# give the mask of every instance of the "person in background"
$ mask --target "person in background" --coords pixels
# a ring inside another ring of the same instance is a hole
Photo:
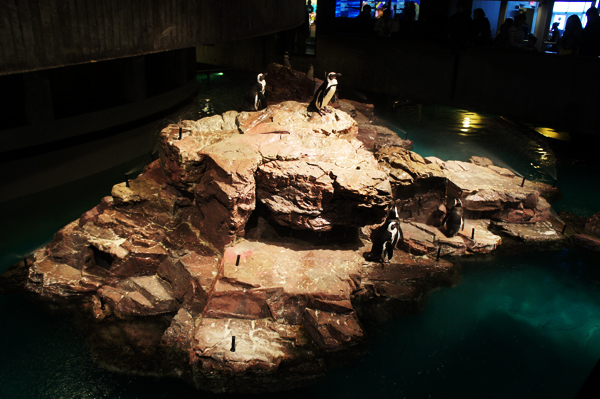
[[[466,47],[469,37],[472,21],[470,14],[470,10],[467,9],[466,2],[461,0],[457,2],[456,9],[457,7],[457,12],[449,18],[447,24],[448,42],[453,50],[461,50]]]
[[[576,15],[570,15],[566,21],[564,33],[557,43],[557,51],[559,55],[579,55],[579,44],[581,36],[583,30],[580,18]]]
[[[557,52],[557,43],[560,38],[562,34],[562,30],[559,29],[560,22],[555,22],[552,24],[552,28],[550,32],[550,36],[547,41],[551,42],[551,44],[547,51]]]
[[[359,14],[355,19],[356,22],[357,32],[363,34],[368,35],[373,32],[373,26],[374,22],[372,19],[371,14],[372,10],[371,6],[367,4],[368,5],[364,5],[362,10]]]
[[[508,45],[508,29],[513,25],[514,21],[512,18],[507,18],[501,26],[496,36],[496,38],[494,42],[495,46],[503,48],[506,48]]]
[[[596,7],[591,7],[586,11],[587,21],[586,25],[581,34],[580,43],[580,55],[583,56],[596,57],[600,56],[600,16]]]
[[[514,23],[508,29],[508,40],[507,47],[511,48],[527,50],[532,50],[531,42],[525,42],[525,33],[522,26],[526,23],[526,13],[519,13],[514,19]]]
[[[391,12],[389,9],[385,9],[383,12],[381,17],[376,21],[374,26],[374,30],[379,37],[389,37],[391,32],[392,28],[393,21],[391,17]]]
[[[490,23],[483,9],[478,8],[473,11],[472,31],[471,35],[473,44],[480,45],[486,45],[490,44],[491,40],[491,32]]]

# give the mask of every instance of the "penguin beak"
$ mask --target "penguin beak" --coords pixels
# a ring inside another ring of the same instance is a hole
[[[336,74],[336,78],[343,76],[341,75],[343,74],[337,73]]]

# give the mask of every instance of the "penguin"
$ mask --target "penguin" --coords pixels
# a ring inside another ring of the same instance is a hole
[[[285,51],[284,54],[284,61],[283,65],[291,69],[292,68],[290,60],[288,51]]]
[[[372,250],[366,255],[367,260],[389,263],[393,256],[393,252],[400,240],[404,241],[404,238],[399,219],[396,207],[395,206],[386,219],[383,225],[378,228],[373,234],[372,239]]]
[[[246,93],[241,107],[241,111],[246,111],[250,112],[257,111],[267,108],[267,103],[264,95],[265,91],[266,83],[265,77],[268,75],[265,73],[259,73],[257,77],[257,83],[252,86]]]
[[[463,218],[464,211],[462,207],[462,203],[460,199],[456,198],[455,197],[452,208],[448,211],[445,217],[442,222],[442,226],[445,226],[446,232],[446,237],[453,237],[463,228],[464,222],[464,216]]]
[[[328,112],[332,112],[326,108],[329,102],[333,97],[336,91],[337,85],[337,78],[342,76],[340,73],[330,72],[327,76],[327,80],[322,84],[315,94],[313,99],[309,105],[307,109],[310,112],[318,112],[321,116],[325,115],[320,111]]]
[[[313,64],[310,64],[309,67],[308,71],[306,75],[310,80],[314,80],[314,69]]]

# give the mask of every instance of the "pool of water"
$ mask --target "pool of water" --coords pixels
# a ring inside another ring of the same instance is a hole
[[[412,398],[570,398],[575,395],[600,355],[600,268],[594,256],[574,249],[494,255],[460,259],[464,275],[460,286],[433,292],[423,313],[400,319],[369,331],[371,352],[361,360],[331,372],[326,379],[310,387],[285,393],[286,397],[348,398],[383,397]],[[79,335],[69,314],[45,309],[16,295],[0,296],[2,359],[0,363],[0,398],[151,398],[220,397],[224,395],[200,394],[179,380],[122,375],[100,368],[91,359],[83,337]],[[415,143],[414,150],[422,155],[450,159],[466,160],[472,155],[487,156],[529,178],[551,181],[556,177],[565,197],[555,207],[586,216],[598,211],[600,193],[585,183],[593,173],[594,160],[563,159],[555,154],[556,143],[538,140],[521,126],[492,115],[481,115],[470,111],[432,105],[411,105],[381,113],[382,120]],[[114,168],[99,175],[37,195],[2,204],[0,208],[0,271],[51,239],[53,233],[97,204],[114,184],[123,181],[123,173],[137,170],[148,158]],[[200,77],[201,92],[193,102],[179,112],[165,119],[165,123],[235,109],[251,73],[212,76],[210,84]],[[282,397],[278,394],[260,397]]]

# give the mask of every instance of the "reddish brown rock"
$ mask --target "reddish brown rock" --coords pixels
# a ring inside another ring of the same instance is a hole
[[[388,171],[393,189],[395,201],[400,217],[427,224],[439,226],[445,211],[444,205],[446,201],[447,181],[441,169],[438,165],[428,162],[419,155],[406,149],[398,147],[391,147],[378,150],[376,156],[380,164]]]
[[[526,242],[551,242],[563,239],[563,236],[555,230],[551,222],[547,220],[547,221],[530,224],[515,223],[493,222],[493,226],[505,234],[510,236],[519,238]]]
[[[486,219],[468,219],[464,221],[464,229],[460,231],[456,234],[462,238],[467,248],[467,251],[473,253],[489,253],[496,249],[501,245],[502,241],[501,237],[492,233],[489,229],[491,225],[491,221]]]
[[[357,317],[355,313],[345,314],[341,314],[310,309],[307,309],[304,315],[304,326],[319,348],[327,352],[337,351],[361,344],[365,338],[364,333],[359,324]]]
[[[230,111],[221,115],[217,115],[196,121],[185,121],[178,125],[173,124],[162,130],[159,140],[159,152],[161,165],[168,182],[183,191],[193,192],[195,186],[204,172],[203,156],[198,152],[203,148],[238,133],[238,128],[236,124],[237,112]],[[180,127],[182,131],[181,138],[179,138]]]
[[[156,276],[147,276],[143,277],[131,277],[120,281],[114,286],[103,286],[97,291],[103,303],[110,307],[114,314],[121,318],[126,318],[134,316],[146,316],[172,312],[176,311],[180,306],[174,297],[171,287],[163,280]]]
[[[526,184],[521,188],[522,180],[515,177],[510,177],[498,173],[493,169],[472,163],[456,161],[443,162],[442,168],[448,180],[448,195],[462,200],[463,207],[472,218],[486,218],[514,223],[535,223],[547,220],[550,215],[550,206],[546,200],[540,197],[540,192]]]
[[[336,225],[362,225],[375,222],[382,218],[390,199],[390,189],[386,174],[358,141],[352,139],[356,131],[356,123],[344,112],[336,111],[323,117],[308,117],[305,105],[293,102],[283,102],[260,112],[238,114],[238,126],[245,134],[231,137],[201,149],[203,174],[195,184],[195,204],[199,215],[191,222],[220,249],[243,234],[250,214],[254,211],[257,199],[267,206],[274,220],[281,224],[295,228],[315,230],[327,230]]]
[[[600,213],[596,213],[588,219],[586,220],[585,225],[585,229],[593,233],[600,234]]]
[[[582,234],[573,234],[572,237],[575,243],[580,247],[597,252],[600,252],[600,238],[588,235]]]
[[[295,228],[319,231],[330,230],[334,225],[351,226],[359,226],[377,222],[383,218],[391,199],[391,189],[385,172],[381,170],[370,154],[360,146],[357,141],[348,141],[330,138],[308,137],[289,137],[285,147],[292,154],[297,147],[301,155],[300,159],[290,159],[284,155],[283,159],[265,163],[259,167],[257,177],[257,195],[261,201],[271,212],[271,216],[280,224]]]
[[[216,255],[202,255],[195,252],[188,252],[178,257],[165,259],[158,268],[157,274],[166,281],[170,283],[174,296],[178,301],[186,304],[191,312],[197,315],[202,312],[207,302],[208,294],[214,283],[219,271],[219,257]]]
[[[267,66],[267,74],[265,95],[269,104],[274,104],[286,101],[311,102],[315,88],[315,82],[307,77],[306,74],[275,63],[272,63]]]
[[[94,266],[83,269],[78,269],[67,264],[57,262],[47,253],[45,249],[40,249],[33,254],[34,260],[29,269],[29,274],[25,286],[28,290],[48,299],[68,298],[70,297],[93,293],[103,284],[108,275],[105,270],[100,267]]]
[[[449,262],[442,259],[436,260],[430,257],[415,256],[396,250],[390,263],[383,264],[368,262],[361,270],[361,288],[355,292],[353,302],[361,318],[379,321],[405,315],[417,313],[423,310],[429,293],[433,288],[454,286],[461,280],[458,267]]]

